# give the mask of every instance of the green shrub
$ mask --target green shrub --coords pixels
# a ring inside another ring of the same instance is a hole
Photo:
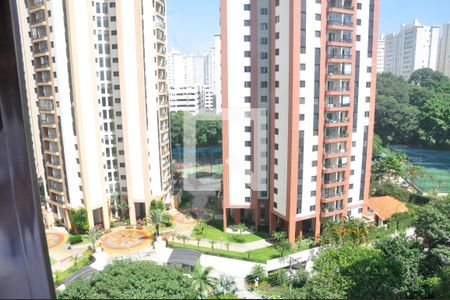
[[[81,209],[77,209],[71,210],[69,211],[69,215],[70,221],[75,232],[76,233],[85,233],[89,228],[88,222],[87,211],[85,208],[79,208]]]
[[[169,227],[173,225],[173,216],[169,214],[165,213],[162,216],[162,223],[167,227]]]
[[[73,245],[79,243],[83,242],[82,241],[82,239],[81,235],[70,235],[69,238],[69,244]]]
[[[281,286],[287,283],[288,281],[288,277],[285,269],[278,269],[275,273],[270,276],[269,275],[268,282],[273,286]]]
[[[165,208],[164,203],[162,201],[156,200],[152,200],[150,206],[151,210],[164,210]]]
[[[245,238],[239,235],[235,234],[233,236],[232,234],[231,240],[232,238],[233,242],[239,243],[243,243],[245,242]]]
[[[258,265],[253,266],[250,273],[244,278],[247,280],[245,281],[253,283],[257,278],[260,282],[267,279],[267,272],[263,265],[257,264]]]
[[[304,286],[307,282],[309,278],[309,274],[308,273],[305,269],[301,268],[296,270],[292,278],[292,286],[295,288],[300,288]]]

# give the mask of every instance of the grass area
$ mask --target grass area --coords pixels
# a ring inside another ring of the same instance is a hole
[[[57,263],[58,261],[55,259],[51,257],[50,258],[51,265],[53,265]]]
[[[56,286],[58,286],[69,276],[78,270],[82,268],[90,263],[90,258],[91,254],[90,252],[86,252],[83,257],[78,260],[76,266],[75,264],[70,267],[64,271],[61,272],[55,271],[53,275],[53,279],[55,283]]]
[[[174,242],[169,242],[169,247],[176,248],[182,248],[196,250],[201,252],[205,254],[208,254],[225,257],[236,259],[251,261],[261,263],[266,263],[266,261],[275,258],[280,257],[275,248],[272,246],[247,252],[238,252],[223,250],[220,249],[221,246],[216,244],[214,251],[212,248],[200,247],[193,245],[186,244]],[[225,248],[225,244],[223,247]]]
[[[187,168],[176,170],[179,172],[184,176],[182,177],[186,177],[197,172],[205,172],[221,174],[223,173],[223,168],[222,164],[217,164],[219,165],[206,165],[201,167]]]
[[[223,221],[213,221],[208,223],[205,227],[203,234],[199,234],[194,230],[192,234],[193,238],[198,237],[202,239],[221,241],[233,243],[247,243],[256,241],[268,238],[270,236],[264,232],[258,232],[250,234],[228,233],[223,232]]]

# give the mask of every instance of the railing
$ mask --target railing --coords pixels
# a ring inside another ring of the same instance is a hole
[[[335,134],[325,135],[325,138],[328,139],[343,138],[345,138],[349,136],[346,132],[345,134]]]
[[[352,1],[348,1],[330,0],[332,1],[328,1],[328,7],[331,8],[337,8],[342,9],[353,10],[353,6]]]
[[[328,103],[327,102],[326,107],[349,107],[350,105],[350,103]]]
[[[45,32],[41,33],[37,33],[32,36],[32,40],[34,40],[42,38],[47,37],[47,33]]]
[[[323,199],[328,199],[344,196],[344,192],[340,192],[338,193],[323,193],[322,196]]]
[[[336,42],[347,43],[351,43],[353,42],[352,39],[346,38],[334,38],[332,39],[328,39],[328,42]]]
[[[48,47],[35,47],[35,48],[34,52],[37,53],[42,53],[47,52],[49,51]]]
[[[348,26],[353,26],[353,22],[349,21],[337,20],[329,20],[328,19],[327,24],[331,25]]]
[[[345,71],[340,70],[336,70],[334,71],[327,71],[327,75],[349,75],[350,77],[351,73],[352,72],[348,73],[343,72]]]
[[[350,87],[339,87],[331,86],[327,86],[327,91],[350,91]]]
[[[341,183],[345,182],[345,179],[343,178],[341,179],[334,179],[324,180],[324,184],[330,184]]]
[[[325,154],[327,155],[338,154],[342,153],[346,153],[348,151],[345,149],[337,149],[335,150],[325,150]]]
[[[335,164],[337,165],[331,165],[325,166],[324,165],[323,170],[331,170],[345,168],[347,167],[347,164]]]
[[[332,54],[328,54],[327,57],[329,58],[346,59],[351,59],[352,57],[352,55],[350,54],[336,54],[330,53]]]
[[[330,119],[326,118],[325,121],[325,123],[345,123],[350,121],[350,119],[348,118],[332,119]]]

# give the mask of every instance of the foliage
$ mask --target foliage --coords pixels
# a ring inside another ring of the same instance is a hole
[[[222,273],[218,279],[215,293],[218,294],[224,294],[222,295],[230,294],[234,294],[237,290],[236,284],[234,278],[223,274]]]
[[[204,221],[200,221],[195,225],[194,230],[197,235],[203,235],[204,231],[205,231],[206,225]]]
[[[245,243],[252,242],[266,238],[267,234],[264,232],[259,232],[246,234],[228,233],[223,231],[223,220],[216,220],[214,221],[210,221],[204,225],[203,233],[201,233],[201,225],[194,227],[194,231],[192,232],[192,236],[195,237],[199,236],[203,239],[213,240],[227,242]]]
[[[276,243],[274,246],[276,250],[281,257],[289,255],[291,252],[292,254],[292,248],[290,243],[289,240],[285,239],[283,239]]]
[[[394,214],[389,220],[389,221],[388,225],[392,228],[396,230],[403,231],[414,226],[415,221],[417,218],[417,216],[414,210],[410,210],[410,211]]]
[[[187,191],[183,191],[181,199],[181,203],[179,204],[179,208],[181,209],[186,208],[190,208],[192,207],[193,199],[193,195]]]
[[[428,205],[421,208],[418,212],[417,221],[415,222],[416,234],[422,238],[425,246],[432,249],[439,245],[443,245],[450,248],[450,196],[432,202]]]
[[[96,241],[102,236],[103,232],[97,228],[95,227],[94,227],[90,229],[88,233],[88,238],[92,246],[92,250],[95,251],[96,247]]]
[[[95,298],[99,299],[103,298],[116,299],[160,299],[164,298],[179,299],[189,299],[195,297],[195,292],[192,287],[193,280],[184,274],[183,269],[173,266],[160,266],[154,263],[147,261],[132,262],[127,260],[116,260],[102,271],[93,275],[91,279],[87,280],[78,280],[71,284],[63,291],[57,294],[57,299],[91,299]]]
[[[164,225],[164,226],[168,227],[172,226],[174,222],[173,217],[173,216],[167,213],[163,213],[162,216],[161,221]]]
[[[157,234],[158,237],[160,233],[160,226],[163,221],[163,212],[160,210],[150,210],[148,222],[152,223],[151,224],[155,225]]]
[[[69,276],[80,269],[84,267],[90,263],[92,259],[92,255],[90,252],[86,253],[82,256],[77,258],[77,262],[75,263],[70,267],[64,271],[63,272],[55,271],[53,275],[53,279],[56,286],[58,286],[63,283],[64,280]]]
[[[400,186],[394,183],[390,182],[384,182],[382,183],[376,183],[372,185],[372,196],[391,196],[403,202],[408,202],[410,197],[410,193],[406,190]]]
[[[211,266],[204,268],[200,265],[199,261],[196,265],[192,274],[192,287],[196,293],[198,298],[206,298],[216,288],[217,280],[211,276],[212,268]]]
[[[267,277],[267,272],[264,266],[259,264],[253,266],[250,272],[245,278],[247,282],[251,282],[252,283],[257,280],[260,281],[264,281]]]
[[[272,238],[277,242],[281,241],[287,238],[287,233],[284,231],[277,231],[272,234]]]
[[[449,290],[450,282],[450,266],[446,266],[439,272],[438,276],[439,280],[439,283],[435,291],[435,298],[444,299],[450,299],[450,288]]]
[[[374,159],[372,165],[372,174],[374,178],[377,182],[384,182],[391,179],[392,177],[396,177],[400,176],[404,174],[404,164],[407,160],[405,155],[401,153],[389,153],[384,156]]]
[[[283,285],[287,284],[288,280],[288,278],[287,273],[285,269],[278,269],[278,270],[268,277],[268,282],[273,286]]]
[[[187,135],[186,138],[191,145],[203,146],[220,145],[222,140],[222,126],[220,117],[213,113],[206,113],[195,116],[187,112],[172,112],[170,116],[172,148],[183,147],[184,143],[184,132],[186,131]],[[195,140],[190,140],[194,126],[195,122]]]
[[[414,146],[426,146],[442,148],[448,148],[450,145],[450,126],[448,121],[450,118],[450,79],[441,73],[428,69],[421,69],[414,72],[407,83],[402,77],[397,77],[392,74],[387,73],[379,74],[377,81],[377,99],[376,108],[375,131],[386,144],[404,144]]]
[[[153,210],[162,210],[162,212],[165,208],[164,203],[162,201],[156,200],[152,200],[150,204],[150,209]]]
[[[75,232],[76,233],[82,233],[86,232],[89,228],[88,222],[87,211],[84,207],[79,209],[69,210],[69,218]]]
[[[231,228],[233,231],[238,232],[240,233],[238,234],[242,234],[244,231],[248,230],[248,228],[245,224],[241,223],[233,225],[232,224]]]
[[[69,244],[73,245],[79,243],[83,242],[82,241],[82,236],[80,235],[70,235],[68,240]]]
[[[292,287],[296,288],[300,288],[304,286],[307,282],[309,278],[309,274],[308,273],[305,269],[301,268],[295,271],[291,279],[291,281]]]
[[[366,223],[361,220],[352,218],[344,218],[337,222],[327,222],[325,225],[322,236],[321,241],[324,244],[343,244],[349,242],[359,245],[363,244],[367,242],[369,237],[369,229]]]

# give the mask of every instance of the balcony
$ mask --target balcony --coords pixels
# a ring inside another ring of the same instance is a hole
[[[156,18],[156,26],[160,28],[164,29],[166,28],[166,24],[165,23],[164,18],[161,18],[163,17],[157,15]]]
[[[328,25],[345,26],[351,27],[353,26],[353,22],[352,21],[340,20],[332,19],[328,19],[327,22]]]
[[[44,10],[39,10],[30,15],[30,23],[33,27],[37,25],[44,24],[45,20],[46,20],[44,12]]]
[[[45,111],[52,111],[54,110],[53,103],[54,102],[50,101],[46,100],[48,101],[40,101],[39,104],[39,109]]]
[[[351,0],[329,0],[328,3],[328,8],[332,8],[347,10],[353,10],[353,1]]]
[[[32,30],[32,34],[31,38],[33,42],[44,38],[47,38],[47,33],[45,29],[46,28],[40,27],[38,28],[33,28]]]
[[[351,54],[341,53],[328,53],[327,58],[334,59],[351,59],[352,57],[352,55]]]

